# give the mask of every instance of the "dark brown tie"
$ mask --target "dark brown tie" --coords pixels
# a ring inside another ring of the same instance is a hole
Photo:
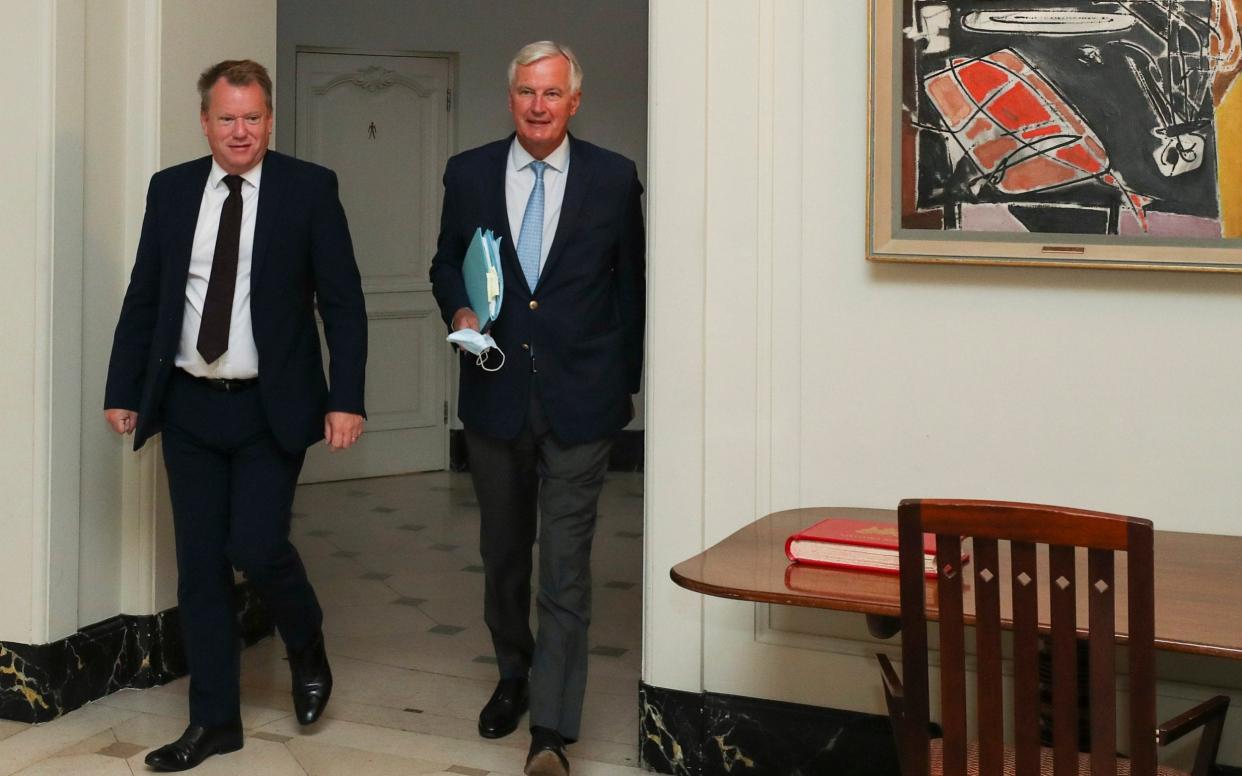
[[[227,175],[223,180],[230,191],[222,208],[208,287],[203,307],[197,349],[207,364],[215,362],[228,349],[229,333],[237,272],[242,212],[241,186],[243,179],[236,175]]]

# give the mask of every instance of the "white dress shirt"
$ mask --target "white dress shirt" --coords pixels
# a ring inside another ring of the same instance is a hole
[[[558,147],[543,160],[548,164],[543,173],[545,199],[543,232],[539,270],[543,271],[560,218],[570,157],[569,139],[567,135]],[[511,145],[505,179],[506,206],[510,229],[515,248],[519,239],[525,209],[535,183],[535,173],[528,167],[535,159],[518,141],[516,136]]]
[[[229,192],[223,180],[227,174],[214,159],[202,197],[191,253],[181,334],[175,365],[196,376],[216,378],[248,379],[258,376],[258,354],[254,339],[250,307],[251,291],[251,268],[262,161],[242,175],[242,213],[236,282],[230,322],[228,350],[212,364],[207,364],[197,350],[197,343],[213,260],[222,209]]]

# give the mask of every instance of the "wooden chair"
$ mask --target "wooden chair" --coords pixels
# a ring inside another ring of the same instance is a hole
[[[1096,512],[1012,502],[952,500],[903,500],[898,508],[903,685],[887,658],[878,655],[904,776],[981,774],[991,776],[1134,774],[1144,776],[1183,773],[1157,765],[1156,749],[1198,728],[1203,728],[1192,775],[1208,776],[1215,762],[1229,699],[1220,695],[1157,727],[1155,716],[1153,536],[1151,521]],[[1115,617],[1119,610],[1128,622],[1130,758],[1117,756],[1115,672]],[[940,627],[941,740],[929,735],[928,598],[935,598]],[[1049,638],[1052,664],[1052,747],[1040,747],[1038,656],[1040,634]],[[1087,639],[1091,753],[1079,754],[1078,639]],[[964,627],[972,621],[976,629],[977,736],[968,735]],[[1015,733],[1011,745],[1004,742],[1004,696],[1002,685],[1002,627],[1012,628],[1013,689],[1010,694]],[[923,533],[936,534],[937,578],[924,578]],[[963,568],[962,548],[968,537],[970,558]],[[1124,562],[1126,572],[1115,579],[1114,570]]]

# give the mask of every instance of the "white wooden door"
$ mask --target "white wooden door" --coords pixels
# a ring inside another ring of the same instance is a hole
[[[298,51],[296,71],[296,156],[332,168],[337,174],[363,284],[369,323],[369,348],[365,399],[369,417],[365,434],[356,447],[344,453],[331,454],[322,443],[310,448],[301,479],[306,482],[359,478],[446,468],[448,450],[445,331],[431,292],[427,269],[435,248],[442,197],[441,177],[451,148],[451,62],[448,56],[378,55]]]

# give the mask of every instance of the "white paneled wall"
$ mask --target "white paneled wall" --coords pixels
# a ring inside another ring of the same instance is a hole
[[[12,115],[0,125],[0,256],[7,302],[0,306],[4,370],[0,371],[0,411],[5,419],[5,444],[0,447],[0,529],[9,550],[0,568],[0,641],[46,643],[119,613],[149,614],[174,602],[175,580],[166,504],[162,503],[156,450],[135,457],[126,443],[103,429],[101,403],[112,332],[133,257],[148,177],[155,169],[207,153],[198,122],[195,83],[202,68],[228,56],[250,56],[275,66],[275,0],[232,0],[208,4],[179,0],[1,0],[0,46],[7,70],[2,96]]]
[[[10,2],[4,4],[5,23],[0,31],[0,48],[10,69],[4,81],[4,103],[12,112],[0,131],[0,164],[5,180],[0,196],[0,254],[4,269],[5,304],[0,305],[0,330],[5,331],[0,397],[7,443],[0,447],[0,489],[5,495],[0,511],[0,526],[10,551],[0,569],[0,638],[29,642],[76,629],[78,526],[78,452],[81,331],[83,108],[84,8],[80,2]]]
[[[1237,408],[1242,362],[1237,356],[1242,276],[1072,270],[869,265],[864,258],[867,97],[867,3],[806,0],[652,0],[650,12],[650,322],[648,383],[645,682],[666,688],[732,693],[881,713],[883,704],[871,644],[854,618],[781,610],[697,596],[672,585],[668,568],[770,510],[828,504],[893,508],[901,497],[969,496],[1060,503],[1150,517],[1160,529],[1241,534],[1242,411]],[[1242,702],[1242,668],[1220,661],[1168,660],[1160,713],[1169,715],[1220,687]],[[1221,759],[1242,764],[1242,746],[1234,742]]]

